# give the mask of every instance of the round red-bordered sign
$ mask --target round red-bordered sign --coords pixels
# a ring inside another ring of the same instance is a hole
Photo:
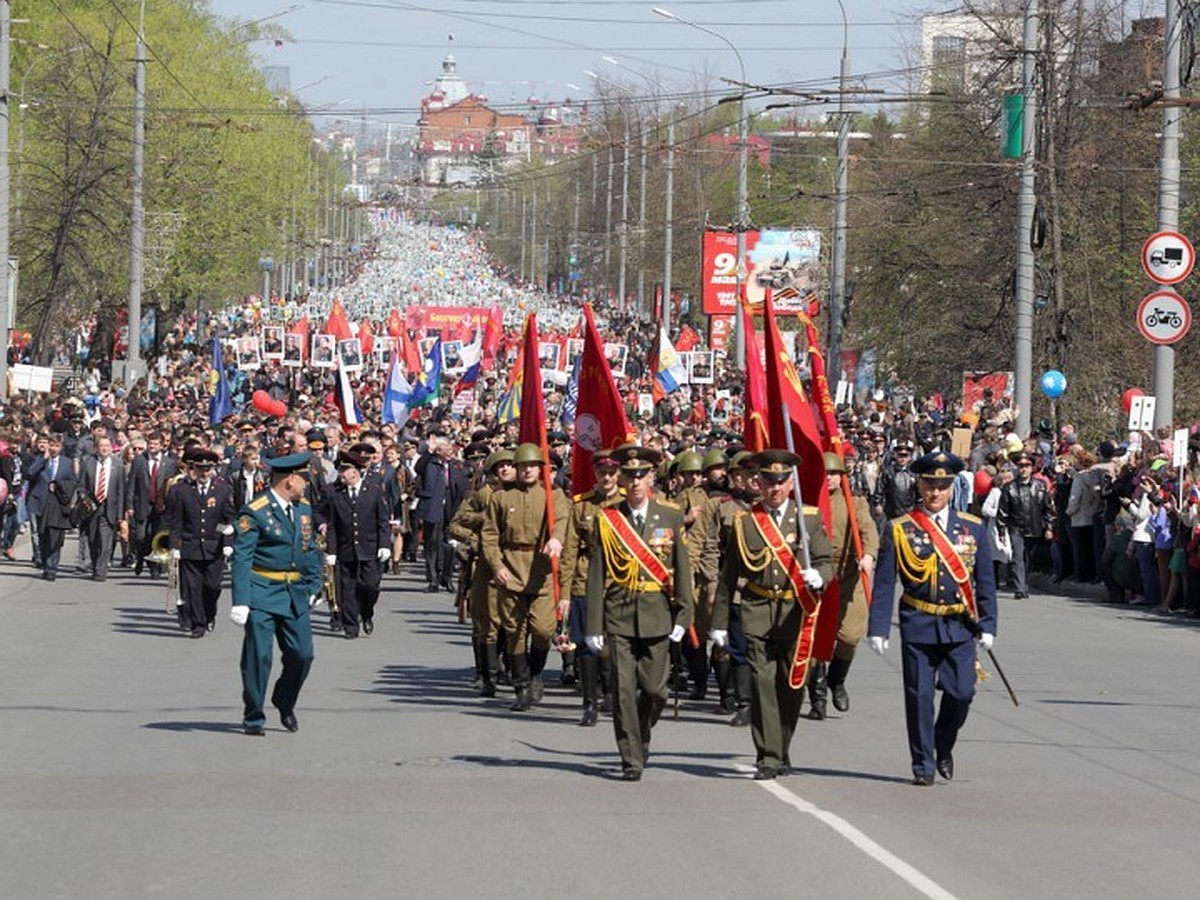
[[[1165,285],[1172,285],[1184,281],[1191,273],[1195,263],[1195,250],[1189,239],[1184,235],[1176,231],[1160,231],[1150,236],[1143,245],[1141,257],[1143,268],[1149,278],[1154,282]]]
[[[1148,295],[1140,302],[1137,312],[1137,323],[1139,331],[1150,342],[1162,345],[1173,344],[1185,336],[1190,328],[1192,316],[1189,304],[1179,295],[1172,291],[1158,291]]]

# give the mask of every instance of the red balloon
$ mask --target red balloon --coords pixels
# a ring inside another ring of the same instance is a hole
[[[990,474],[983,470],[978,470],[974,476],[974,492],[976,496],[984,496],[991,490],[992,484],[992,478]]]
[[[260,389],[254,392],[251,399],[252,405],[259,411],[269,415],[278,415],[275,411],[276,403],[267,391]]]
[[[1124,412],[1129,413],[1131,409],[1133,400],[1136,397],[1144,396],[1142,389],[1136,387],[1128,389],[1123,393],[1121,402]]]

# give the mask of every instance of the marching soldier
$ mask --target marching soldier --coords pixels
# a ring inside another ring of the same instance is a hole
[[[607,668],[611,674],[611,662],[607,655],[595,653],[586,643],[588,565],[594,548],[594,520],[601,509],[621,499],[618,483],[618,467],[609,450],[601,449],[593,452],[592,461],[596,482],[592,491],[574,496],[565,545],[559,570],[562,588],[560,606],[568,625],[570,638],[575,645],[582,695],[583,713],[578,725],[586,727],[594,726],[597,722],[601,697],[609,692],[602,689],[610,680],[602,675],[602,669]]]
[[[195,638],[201,638],[214,628],[217,605],[227,560],[233,554],[234,512],[231,487],[223,479],[215,478],[213,472],[220,459],[215,452],[195,447],[186,453],[183,460],[188,474],[169,489],[166,500],[166,517],[171,555],[179,563],[179,587],[181,604],[178,609],[180,626]]]
[[[802,690],[792,688],[789,681],[792,662],[805,620],[817,611],[812,597],[833,575],[832,552],[816,507],[805,507],[802,513],[791,498],[793,470],[801,458],[785,450],[765,450],[755,455],[763,498],[735,519],[715,599],[712,638],[717,646],[727,646],[730,608],[740,588],[740,619],[747,643],[747,653],[752,674],[751,728],[756,751],[756,780],[766,780],[791,773],[789,749],[803,697]],[[808,568],[799,552],[804,542],[799,529],[806,529],[809,551]]]
[[[707,606],[706,615],[711,619],[715,605],[716,590],[725,555],[729,548],[735,519],[750,508],[759,497],[752,487],[754,473],[752,452],[740,451],[729,463],[729,495],[711,497],[704,509],[702,521],[703,544],[697,566],[697,584],[703,587],[703,594],[698,595],[697,606]],[[735,714],[729,725],[736,727],[747,727],[751,720],[752,676],[746,654],[746,641],[740,625],[740,604],[734,601],[729,610],[727,647],[713,645],[712,658],[720,696],[719,712]]]
[[[493,572],[481,552],[481,533],[489,501],[495,492],[512,487],[516,477],[513,450],[498,450],[485,457],[482,482],[464,498],[448,528],[448,533],[462,562],[460,577],[469,578],[468,608],[471,621],[477,687],[482,697],[494,697],[500,672],[500,618],[499,595]]]
[[[810,720],[823,720],[826,716],[826,695],[831,692],[834,707],[841,712],[849,711],[849,697],[844,685],[858,644],[865,634],[868,608],[861,575],[872,576],[879,546],[878,533],[867,502],[862,496],[853,495],[855,519],[860,532],[862,551],[861,560],[856,553],[850,518],[840,479],[846,472],[845,463],[837,453],[825,452],[824,457],[832,515],[831,539],[836,577],[839,585],[840,603],[839,624],[833,658],[829,664],[817,663],[811,671],[808,683],[810,710],[807,716]]]
[[[683,532],[683,513],[675,504],[655,499],[652,490],[653,473],[662,456],[657,450],[627,444],[612,453],[620,468],[620,481],[626,492],[624,501],[602,508],[596,516],[595,545],[588,567],[586,645],[597,654],[609,645],[615,681],[613,723],[625,781],[639,781],[646,763],[652,730],[667,700],[668,646],[679,644],[692,622],[693,604],[691,568]]]
[[[483,554],[500,588],[499,601],[516,696],[512,711],[525,711],[541,700],[543,693],[542,675],[556,626],[550,561],[561,554],[568,521],[567,498],[558,491],[554,491],[554,530],[547,529],[547,500],[542,481],[542,467],[548,464],[540,447],[531,443],[519,445],[514,455],[517,477],[513,487],[495,492],[489,501],[481,535]]]
[[[265,732],[264,704],[271,666],[273,642],[279,640],[283,669],[272,693],[272,704],[279,710],[283,727],[292,733],[299,728],[294,708],[313,659],[310,606],[321,587],[322,558],[315,545],[315,532],[312,507],[304,500],[307,468],[311,455],[308,451],[269,459],[271,487],[242,508],[237,519],[231,579],[233,595],[232,622],[245,628],[241,661],[244,709],[243,721],[246,734],[261,737]]]
[[[920,504],[892,521],[882,537],[873,587],[868,632],[871,648],[882,655],[887,650],[897,581],[903,589],[899,619],[906,720],[914,786],[933,785],[935,771],[949,782],[954,774],[953,750],[958,733],[965,722],[975,690],[975,641],[990,650],[997,628],[997,608],[990,539],[980,517],[954,510],[949,504],[955,477],[963,468],[962,460],[939,449],[913,463]],[[935,721],[934,713],[935,684],[944,691]]]
[[[341,629],[347,639],[357,638],[360,627],[367,636],[373,632],[373,616],[380,588],[382,571],[391,557],[389,515],[382,491],[366,489],[361,476],[368,461],[356,453],[342,451],[335,460],[341,481],[328,495],[325,563],[336,565],[339,612],[332,613],[334,630]]]
[[[690,560],[694,570],[694,594],[697,600],[695,611],[695,634],[707,636],[711,621],[712,599],[714,595],[717,570],[707,571],[701,563],[707,528],[712,524],[716,511],[730,496],[729,457],[721,450],[713,447],[702,456],[693,452],[695,469],[703,474],[703,482],[690,485],[681,498]],[[689,641],[682,643],[680,650],[686,661],[691,684],[689,699],[701,701],[706,698],[709,675],[707,640],[702,643]],[[685,687],[681,680],[678,687]]]

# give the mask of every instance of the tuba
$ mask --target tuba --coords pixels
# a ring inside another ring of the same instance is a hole
[[[182,603],[179,593],[179,561],[173,558],[169,547],[170,535],[168,530],[164,529],[157,532],[152,538],[150,551],[145,558],[146,562],[162,566],[167,574],[167,580],[165,604],[165,612],[169,615],[175,615],[178,607]]]
[[[331,564],[324,562],[326,553],[326,539],[324,534],[318,534],[315,541],[316,547],[322,555],[322,572],[323,594],[331,615],[336,615],[340,611],[337,597],[336,582],[337,584],[336,564]]]

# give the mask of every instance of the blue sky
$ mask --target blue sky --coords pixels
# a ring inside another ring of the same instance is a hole
[[[531,95],[556,99],[596,96],[596,82],[585,69],[620,83],[627,92],[649,97],[656,81],[664,92],[688,93],[702,83],[719,88],[721,77],[739,78],[736,55],[718,38],[653,13],[655,4],[721,33],[739,50],[745,65],[747,81],[757,84],[802,83],[806,88],[831,89],[836,85],[843,42],[843,20],[836,0],[654,0],[648,3],[631,0],[454,0],[448,3],[407,3],[387,0],[209,0],[217,15],[251,21],[270,17],[296,39],[274,48],[269,42],[253,45],[259,64],[289,66],[293,91],[312,108],[328,108],[349,117],[366,110],[369,119],[415,124],[417,105],[448,51],[456,56],[459,72],[473,91],[486,94],[494,105],[520,103]],[[914,6],[895,0],[844,0],[852,75],[869,87],[904,92],[905,46],[915,44]],[[604,61],[607,54],[640,75]],[[943,10],[954,4],[931,2],[928,9]]]

